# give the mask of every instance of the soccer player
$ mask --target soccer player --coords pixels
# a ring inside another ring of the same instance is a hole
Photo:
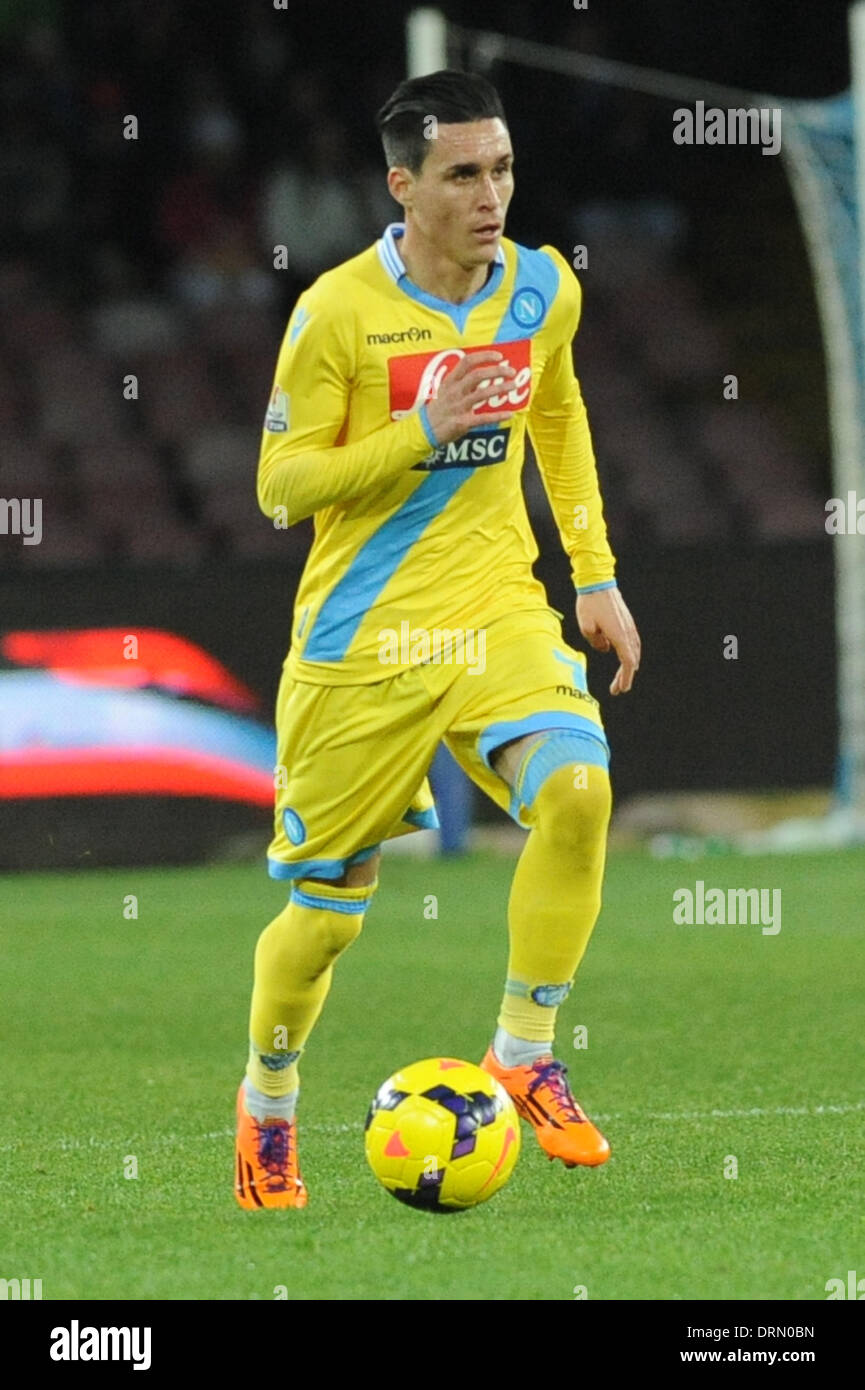
[[[502,236],[514,184],[512,148],[499,95],[480,75],[444,71],[403,82],[378,114],[391,193],[405,214],[372,247],[320,277],[300,298],[287,325],[265,422],[258,476],[259,506],[282,527],[314,515],[315,536],[299,586],[277,703],[278,765],[275,825],[268,871],[291,885],[288,905],[263,932],[256,947],[248,1067],[237,1097],[236,1198],[245,1209],[305,1206],[297,1145],[298,1061],[329,993],[334,962],[358,936],[378,885],[381,842],[437,822],[426,771],[442,738],[470,778],[529,832],[515,871],[508,907],[509,962],[497,1028],[481,1065],[504,1085],[550,1159],[592,1166],[607,1160],[610,1146],[573,1099],[564,1065],[553,1057],[554,1024],[599,913],[610,802],[608,750],[597,703],[587,690],[585,655],[569,647],[532,567],[537,552],[519,483],[527,429],[574,577],[577,621],[587,643],[620,658],[610,693],[629,691],[641,657],[638,633],[614,579],[587,417],[571,359],[582,294],[570,267],[555,248],[528,249]]]

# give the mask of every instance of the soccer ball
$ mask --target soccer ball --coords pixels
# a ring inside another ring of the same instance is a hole
[[[512,1101],[500,1083],[476,1065],[452,1058],[432,1058],[412,1064],[396,1072],[379,1088],[370,1106],[365,1127],[365,1155],[378,1181],[397,1199],[414,1207],[437,1212],[463,1210],[487,1200],[503,1187],[513,1171],[520,1149],[520,1126]]]

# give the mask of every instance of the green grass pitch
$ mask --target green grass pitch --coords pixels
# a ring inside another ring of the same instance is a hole
[[[377,1186],[364,1161],[362,1129],[369,1097],[398,1065],[439,1053],[479,1060],[492,1034],[506,959],[505,909],[513,861],[488,853],[454,861],[389,858],[362,937],[338,965],[333,991],[303,1063],[299,1143],[311,1204],[302,1212],[245,1213],[232,1198],[233,1105],[244,1062],[252,951],[259,930],[283,904],[286,892],[253,866],[94,871],[0,878],[3,1049],[0,1277],[42,1278],[44,1299],[271,1300],[278,1285],[302,1300],[570,1300],[581,1285],[590,1300],[825,1299],[825,1281],[865,1269],[862,949],[865,855],[851,852],[782,859],[721,857],[686,863],[620,853],[609,861],[603,913],[560,1021],[558,1052],[570,1066],[575,1093],[610,1138],[614,1156],[602,1169],[569,1171],[546,1160],[524,1125],[522,1154],[510,1184],[486,1206],[445,1218],[404,1208]],[[781,888],[782,930],[768,937],[756,926],[676,926],[672,892],[699,879],[708,886]],[[574,1026],[588,1027],[588,1049],[573,1048]],[[138,920],[122,915],[127,894],[138,895]],[[429,894],[438,897],[438,919],[423,916]],[[138,1178],[123,1176],[130,1156],[137,1160]]]

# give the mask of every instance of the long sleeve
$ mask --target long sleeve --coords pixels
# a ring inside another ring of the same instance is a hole
[[[429,455],[433,447],[419,411],[349,444],[338,442],[344,437],[349,416],[351,383],[355,375],[354,325],[349,313],[327,312],[315,287],[299,299],[287,329],[278,359],[273,389],[263,431],[257,478],[257,493],[260,510],[273,519],[278,513],[282,525],[292,525],[327,506],[355,497],[395,479]]]
[[[611,582],[615,574],[615,560],[608,542],[594,453],[586,409],[573,366],[571,342],[579,322],[582,295],[575,276],[559,254],[554,253],[563,277],[560,292],[565,296],[568,313],[565,339],[548,360],[530,409],[528,427],[543,482],[566,554],[570,557],[574,582],[578,588]]]

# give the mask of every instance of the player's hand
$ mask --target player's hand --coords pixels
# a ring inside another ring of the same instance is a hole
[[[613,647],[621,663],[610,687],[610,693],[614,695],[631,691],[634,676],[639,667],[641,652],[641,641],[635,624],[618,588],[610,588],[577,597],[576,616],[582,635],[595,650],[607,652]]]
[[[440,444],[445,444],[456,440],[478,425],[499,423],[510,419],[514,408],[497,413],[485,412],[480,418],[476,413],[476,407],[492,397],[506,394],[516,373],[500,352],[491,349],[466,354],[442,380],[436,396],[427,406],[427,414],[430,426]]]

